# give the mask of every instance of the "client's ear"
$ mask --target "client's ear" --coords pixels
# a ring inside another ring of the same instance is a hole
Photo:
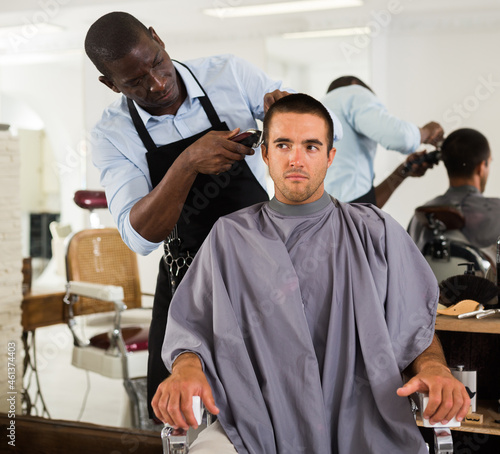
[[[331,165],[336,154],[336,148],[332,147],[328,154],[328,168]]]
[[[263,144],[261,144],[261,152],[262,158],[266,164],[267,166],[269,161],[268,156],[268,151],[266,146],[263,142]]]
[[[483,177],[488,170],[488,166],[489,164],[487,160],[483,161],[477,165],[476,169],[476,173],[481,177]]]

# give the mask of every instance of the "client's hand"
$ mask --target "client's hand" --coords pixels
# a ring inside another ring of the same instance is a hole
[[[417,375],[412,378],[402,387],[397,390],[398,396],[409,396],[415,392],[428,393],[429,397],[429,401],[423,416],[432,424],[440,422],[446,425],[454,416],[458,421],[462,421],[468,412],[470,405],[470,398],[463,384],[453,376],[447,367],[439,363],[427,364]]]
[[[151,402],[151,404],[156,416],[162,421],[175,428],[180,428],[186,430],[190,427],[198,428],[198,425],[192,407],[192,400],[193,396],[200,396],[208,411],[213,414],[218,414],[220,410],[216,407],[210,386],[202,369],[202,365],[198,356],[192,353],[184,353],[177,358],[173,365],[171,376],[164,380],[159,386]]]

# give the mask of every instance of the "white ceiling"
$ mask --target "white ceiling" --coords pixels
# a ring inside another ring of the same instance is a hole
[[[467,25],[481,27],[489,24],[497,26],[500,22],[500,2],[496,0],[365,0],[363,7],[330,10],[311,13],[291,14],[284,13],[276,16],[244,18],[222,18],[210,17],[202,13],[204,8],[227,7],[259,3],[270,3],[278,0],[148,0],[144,1],[128,0],[21,0],[15,1],[1,0],[0,7],[0,55],[51,51],[65,49],[81,49],[86,30],[100,16],[111,11],[120,10],[132,13],[147,25],[153,25],[165,42],[179,40],[195,43],[224,39],[248,39],[266,36],[277,36],[284,32],[320,30],[353,26],[364,26],[377,23],[383,27],[421,27],[423,23],[434,27]],[[46,23],[56,26],[59,32],[50,32],[42,27]],[[22,27],[16,30],[1,28],[15,25]],[[395,8],[392,14],[387,11],[389,7]]]

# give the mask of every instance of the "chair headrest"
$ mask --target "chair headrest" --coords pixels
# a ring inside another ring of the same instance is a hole
[[[415,215],[420,223],[430,228],[433,228],[432,223],[433,220],[441,221],[445,225],[447,230],[459,230],[465,227],[465,218],[462,212],[457,208],[453,206],[421,206],[415,209]]]
[[[90,190],[79,190],[75,192],[74,198],[74,202],[81,208],[92,210],[102,208],[107,208],[107,202],[106,197],[104,191]]]

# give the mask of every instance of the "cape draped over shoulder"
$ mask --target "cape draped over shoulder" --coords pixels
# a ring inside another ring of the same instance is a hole
[[[397,396],[396,389],[402,385],[401,372],[432,342],[439,289],[434,275],[406,232],[390,216],[371,205],[328,203],[317,212],[296,216],[280,212],[279,202],[274,199],[220,218],[210,233],[177,291],[171,305],[163,350],[163,359],[169,369],[177,356],[186,351],[194,352],[200,357],[220,412],[218,417],[226,433],[239,453],[271,454],[276,453],[427,453],[426,448],[411,413],[408,399]]]

